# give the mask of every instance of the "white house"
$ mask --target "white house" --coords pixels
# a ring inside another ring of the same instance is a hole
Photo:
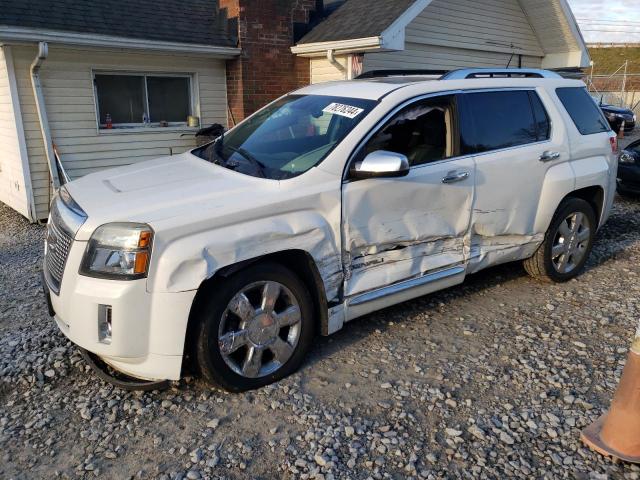
[[[448,70],[473,66],[484,67],[526,67],[551,69],[560,68],[585,67],[589,66],[589,55],[576,21],[566,0],[402,0],[387,1],[349,0],[308,33],[292,48],[292,52],[311,59],[312,82],[350,78],[357,72],[384,69],[423,69]]]
[[[42,0],[32,2],[0,1],[0,200],[33,221],[47,218],[52,189],[58,185],[54,146],[69,177],[75,178],[97,170],[184,151],[194,145],[194,128],[187,126],[188,115],[197,118],[200,124],[227,123],[225,60],[240,54],[235,38],[227,32],[227,24],[214,15],[208,2],[193,0],[163,3],[146,0],[125,3],[113,1],[51,2]]]

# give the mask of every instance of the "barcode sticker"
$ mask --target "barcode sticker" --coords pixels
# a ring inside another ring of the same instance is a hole
[[[352,119],[356,117],[362,113],[364,109],[353,106],[337,103],[332,103],[322,110],[323,112],[338,115]]]

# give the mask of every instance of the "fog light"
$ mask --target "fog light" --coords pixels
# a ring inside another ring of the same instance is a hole
[[[109,305],[99,305],[98,316],[98,336],[99,342],[107,344],[111,344],[112,332],[112,307]]]

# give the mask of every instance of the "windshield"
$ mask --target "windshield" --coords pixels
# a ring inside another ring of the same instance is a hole
[[[370,111],[376,105],[376,101],[342,97],[311,95],[292,95],[280,99],[259,112],[240,125],[221,137],[215,142],[195,150],[192,153],[206,160],[248,175],[278,180],[295,177],[318,165],[330,152]]]

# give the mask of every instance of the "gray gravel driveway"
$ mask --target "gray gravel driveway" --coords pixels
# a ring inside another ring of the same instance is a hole
[[[33,226],[0,203],[0,478],[312,478],[328,480],[342,478],[521,478],[638,479],[639,467],[613,463],[589,451],[579,441],[580,430],[607,409],[619,378],[640,310],[640,199],[618,199],[609,224],[600,232],[586,274],[564,285],[544,285],[529,278],[518,264],[505,265],[470,276],[464,285],[396,306],[355,321],[333,337],[318,339],[302,371],[278,384],[247,394],[228,394],[213,390],[196,378],[186,378],[167,391],[140,394],[121,391],[97,380],[47,315],[39,284],[44,226]]]

